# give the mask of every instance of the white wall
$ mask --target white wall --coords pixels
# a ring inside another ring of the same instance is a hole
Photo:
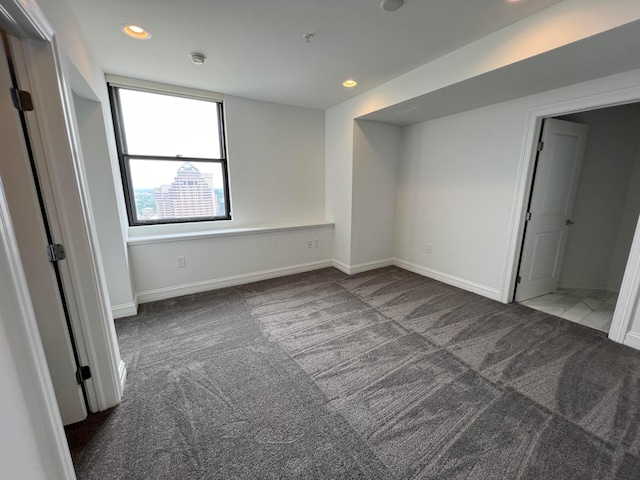
[[[327,219],[335,222],[333,258],[348,267],[351,263],[351,233],[352,211],[353,163],[353,118],[349,113],[349,104],[342,107],[338,106],[325,112],[325,159],[326,211]]]
[[[354,127],[354,152],[353,157],[354,169],[353,184],[352,225],[351,264],[353,268],[371,261],[390,263],[393,256],[397,175],[400,158],[400,127],[369,121],[357,121]]]
[[[220,222],[220,228],[278,223],[325,220],[324,115],[323,111],[288,106],[229,96],[225,96],[225,103],[232,209],[232,222]]]
[[[117,194],[113,182],[109,181],[112,177],[112,164],[109,156],[102,104],[96,101],[87,100],[74,94],[73,100],[80,139],[82,155],[86,166],[89,190],[91,194],[94,218],[99,239],[100,251],[112,310],[115,317],[134,314],[135,308],[131,286],[127,252],[123,239],[123,231],[118,209],[113,207],[117,204]]]
[[[327,216],[336,222],[336,234],[334,256],[337,260],[347,264],[353,263],[351,258],[353,238],[353,228],[352,205],[355,201],[352,189],[352,179],[360,175],[353,169],[361,167],[354,164],[354,120],[364,115],[460,82],[597,34],[638,19],[640,15],[635,0],[613,0],[605,3],[600,0],[566,0],[551,7],[383,84],[328,110],[326,114],[327,211]],[[516,149],[511,154],[517,159],[520,152]],[[517,121],[522,128],[524,119],[520,117]],[[496,281],[487,277],[483,281],[491,283]],[[368,258],[367,263],[382,259]],[[517,141],[522,142],[522,130]],[[458,132],[459,137],[468,132]]]
[[[495,298],[503,280],[505,255],[526,112],[532,99],[508,102],[406,127],[404,134],[404,145],[398,185],[395,256],[402,261],[426,269],[426,274],[445,275],[479,287],[481,293]],[[433,253],[427,254],[426,243],[432,244]]]
[[[619,289],[628,259],[631,246],[640,215],[640,147],[636,154],[634,168],[629,181],[624,205],[622,209],[622,216],[613,254],[607,289],[613,291],[618,291]],[[639,121],[636,125],[636,132],[639,124]]]
[[[135,243],[129,246],[135,285],[138,290],[138,299],[141,303],[275,277],[330,266],[333,234],[332,226],[259,233],[242,234],[175,241],[160,241],[149,243]],[[185,256],[185,268],[177,268],[176,256]],[[307,242],[318,240],[318,248],[308,248]]]
[[[17,370],[10,346],[10,340],[4,328],[4,323],[13,320],[0,317],[0,372],[0,378],[2,382],[2,388],[0,396],[0,422],[2,426],[2,435],[0,435],[0,461],[2,465],[2,474],[9,478],[45,479],[50,478],[47,474],[37,440],[37,434],[25,403],[26,399]]]
[[[419,124],[405,127],[403,153],[398,185],[395,256],[414,270],[494,298],[500,298],[507,266],[506,254],[516,195],[518,172],[528,110],[541,106],[592,96],[602,91],[623,89],[627,86],[640,84],[640,71],[634,71],[482,108]],[[626,184],[619,193],[620,203],[625,200]],[[619,216],[612,234],[612,243],[617,237]],[[433,254],[426,254],[426,243],[433,244]],[[609,275],[608,266],[604,273],[605,285]]]
[[[640,123],[640,104],[591,111],[560,117],[564,120],[585,124],[590,126],[572,218],[576,222],[570,229],[559,285],[564,288],[607,289],[618,292],[626,262],[622,250],[617,254],[615,266],[612,264],[617,243],[627,246],[627,256],[636,223],[625,228],[628,237],[618,240],[630,180],[640,145],[638,130]]]
[[[232,209],[232,221],[207,222],[205,228],[215,231],[258,226],[325,223],[324,112],[234,97],[225,96],[225,107]],[[327,263],[331,258],[332,244],[332,228],[256,233],[247,235],[200,238],[147,244],[136,240],[141,234],[166,233],[167,226],[131,227],[130,259],[135,288],[140,302],[217,287],[258,278],[267,270],[271,276],[300,270],[304,264],[310,269]],[[179,226],[181,231],[203,230],[203,223]],[[187,267],[176,269],[176,256],[186,256]],[[307,239],[321,241],[318,248],[307,249]]]

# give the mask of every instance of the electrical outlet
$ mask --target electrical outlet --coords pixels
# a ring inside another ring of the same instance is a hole
[[[177,267],[180,268],[184,268],[186,264],[185,256],[178,256],[177,259]]]
[[[318,239],[314,239],[313,242],[313,247],[315,248],[319,248],[319,241]]]
[[[428,243],[427,245],[426,243],[426,252],[427,254],[431,254],[432,252],[432,244]]]
[[[307,243],[307,248],[311,249],[312,247],[313,249],[313,244],[312,240],[308,240]]]

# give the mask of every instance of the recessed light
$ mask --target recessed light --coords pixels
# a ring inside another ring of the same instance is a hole
[[[136,24],[124,24],[121,28],[124,33],[131,37],[136,39],[145,40],[151,38],[151,34],[147,30],[140,26]]]
[[[343,82],[343,86],[349,88],[354,87],[358,84],[357,83],[356,81],[352,79],[349,79]]]

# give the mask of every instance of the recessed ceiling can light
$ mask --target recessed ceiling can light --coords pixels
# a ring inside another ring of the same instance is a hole
[[[121,28],[124,33],[129,36],[136,39],[145,40],[151,38],[151,34],[147,30],[140,26],[136,24],[124,24]]]
[[[349,88],[354,87],[358,84],[357,83],[356,81],[352,79],[349,79],[343,82],[343,86]]]
[[[395,11],[396,10],[400,8],[403,4],[403,0],[382,0],[380,5],[381,9],[387,12]]]
[[[194,52],[189,55],[191,59],[192,62],[197,65],[202,65],[206,62],[205,61],[206,58],[204,54],[196,52]]]

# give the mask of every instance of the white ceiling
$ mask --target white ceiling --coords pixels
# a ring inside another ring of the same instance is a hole
[[[640,21],[636,21],[604,32],[507,66],[393,105],[360,117],[362,119],[404,126],[445,116],[582,82],[631,70],[640,69],[640,56],[637,49],[640,44]]]
[[[88,41],[105,72],[113,74],[299,106],[326,109],[560,1],[556,0],[523,0],[515,3],[504,0],[407,0],[401,9],[388,13],[380,9],[378,0],[69,0],[81,24]],[[119,30],[123,23],[139,23],[152,33],[152,39],[142,41],[128,38]],[[192,65],[188,55],[195,50],[208,56],[204,66]],[[360,84],[351,90],[340,85],[347,78],[355,78]],[[314,38],[308,44],[303,37],[304,33],[314,33]]]

